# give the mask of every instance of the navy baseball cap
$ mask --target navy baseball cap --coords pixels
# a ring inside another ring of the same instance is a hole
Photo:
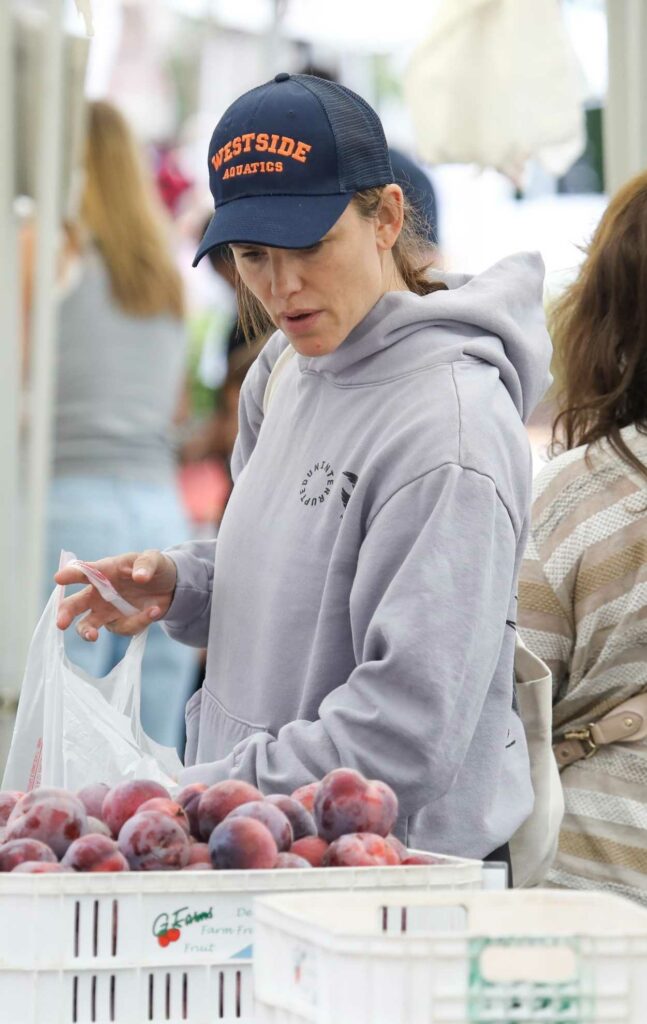
[[[224,243],[245,242],[284,248],[306,248],[318,242],[340,217],[356,192],[395,181],[380,117],[363,98],[342,85],[308,75],[280,73],[274,79],[244,94],[228,108],[214,130],[209,149],[210,186],[216,209],[198,248],[193,266],[211,249]]]

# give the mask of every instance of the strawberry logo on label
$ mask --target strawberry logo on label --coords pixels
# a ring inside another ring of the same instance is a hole
[[[168,913],[159,914],[153,923],[152,932],[162,949],[168,947],[170,943],[177,942],[181,937],[181,927],[214,919],[212,906],[206,911],[189,912],[189,908],[185,906]]]

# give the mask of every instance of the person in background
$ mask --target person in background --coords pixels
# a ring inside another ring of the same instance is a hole
[[[194,184],[191,178],[187,177],[179,163],[172,144],[160,144],[152,149],[151,158],[152,158],[154,179],[160,198],[172,218],[176,217],[180,211],[184,197],[190,192]]]
[[[208,156],[215,211],[193,264],[218,245],[231,244],[239,279],[238,308],[246,338],[276,327],[243,381],[232,470],[235,482],[216,540],[182,545],[170,551],[110,556],[96,563],[140,611],[124,617],[90,586],[62,602],[57,622],[95,639],[104,624],[121,633],[134,633],[157,618],[179,642],[208,648],[205,682],[187,705],[187,743],[182,783],[242,779],[267,792],[289,792],[343,765],[390,784],[399,799],[398,836],[415,848],[509,861],[508,840],[532,811],[533,795],[524,727],[514,707],[513,684],[517,579],[529,521],[531,481],[529,442],[522,422],[547,387],[550,347],[542,307],[543,264],[535,254],[516,254],[475,277],[433,274],[423,256],[427,245],[410,226],[408,205],[394,177],[382,125],[367,101],[340,85],[311,76],[282,73],[234,101],[214,130]],[[59,583],[81,582],[73,566],[57,574]]]
[[[214,406],[185,438],[182,444],[180,453],[183,460],[189,462],[215,457],[228,466],[237,430],[237,401],[229,385],[230,360],[233,353],[247,349],[235,306],[235,268],[228,246],[220,246],[208,254],[208,262],[214,273],[231,293],[233,304],[233,311],[225,317],[220,309],[210,325],[203,342],[203,348],[208,347],[212,363],[217,363],[219,378],[214,389]],[[208,225],[208,219],[203,225],[196,242],[201,238]]]
[[[388,147],[395,180],[401,187],[419,221],[419,228],[428,246],[430,262],[433,266],[437,262],[438,238],[438,214],[436,193],[427,173],[409,156],[392,145]]]
[[[186,537],[189,527],[177,494],[173,423],[184,380],[185,336],[181,279],[173,261],[165,216],[130,129],[118,109],[101,100],[88,104],[83,189],[77,221],[65,224],[60,273],[56,352],[56,390],[53,429],[53,470],[47,514],[47,597],[64,548],[84,560],[97,560],[106,549],[140,550],[142,546],[167,547]],[[192,650],[172,642],[158,624],[150,629],[142,668],[142,722],[147,732],[158,741],[182,749],[184,740],[184,705],[193,688],[196,657]],[[77,632],[66,635],[66,650],[70,660],[95,677],[102,677],[122,658],[128,639],[105,631],[97,644],[87,644]],[[26,254],[33,249],[34,239],[24,238]],[[30,288],[27,283],[25,299],[28,309]]]
[[[211,457],[221,458],[228,471],[238,429],[238,408],[240,389],[245,376],[268,337],[267,333],[249,342],[245,339],[237,312],[235,311],[220,343],[225,348],[226,371],[221,386],[217,389],[215,407],[210,415],[206,417],[186,439],[181,448],[181,457],[188,462]],[[236,290],[236,269],[229,245],[221,245],[208,252],[207,259],[215,273],[227,283],[234,294]],[[201,238],[208,225],[210,217],[200,234]]]
[[[435,190],[429,176],[416,161],[396,147],[389,145],[389,154],[395,182],[400,185],[411,209],[411,216],[416,218],[418,234],[425,243],[426,257],[431,265],[437,265],[439,240],[438,225],[438,204]],[[308,62],[299,73],[312,75],[328,81],[339,82],[338,78],[331,70]]]
[[[549,885],[582,889],[604,889],[647,902],[647,758],[645,742],[591,745],[589,727],[629,698],[647,691],[647,330],[647,173],[634,178],[612,199],[595,232],[577,278],[559,299],[552,315],[552,332],[558,358],[558,414],[553,427],[553,448],[565,449],[537,475],[531,534],[520,577],[519,622],[525,643],[550,665],[553,677],[553,728],[566,808],[556,863],[548,876]]]

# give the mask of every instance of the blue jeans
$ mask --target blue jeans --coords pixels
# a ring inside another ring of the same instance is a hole
[[[88,476],[65,476],[52,480],[48,508],[45,598],[49,597],[54,583],[51,577],[58,568],[61,548],[70,551],[83,560],[92,561],[108,556],[151,548],[162,549],[190,538],[190,529],[175,486],[144,483],[138,481]],[[176,747],[182,755],[185,735],[184,708],[196,685],[197,673],[197,651],[170,639],[157,623],[149,627],[142,669],[141,719],[145,731],[158,742]],[[83,641],[72,626],[66,631],[65,646],[69,659],[97,679],[105,676],[123,656],[129,640],[102,630],[96,643]]]

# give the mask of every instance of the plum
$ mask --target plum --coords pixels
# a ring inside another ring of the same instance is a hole
[[[257,788],[243,781],[235,780],[225,780],[208,787],[199,799],[197,813],[199,829],[199,837],[207,842],[213,829],[224,820],[231,811],[242,804],[257,800],[262,800],[263,796]]]
[[[29,861],[23,861],[18,864],[12,869],[12,873],[29,873],[36,874],[59,873],[68,873],[70,869],[57,862]]]
[[[47,844],[60,859],[71,843],[87,831],[87,817],[84,806],[74,795],[61,790],[39,789],[27,794],[17,802],[8,820],[5,842],[17,839],[37,839]]]
[[[25,794],[18,791],[8,791],[0,791],[0,827],[4,827],[7,823],[9,817],[15,805]]]
[[[407,851],[407,856],[401,860],[402,865],[425,865],[446,863],[445,859],[424,852],[414,853]]]
[[[240,805],[229,814],[226,820],[241,817],[252,818],[261,822],[269,830],[273,837],[279,852],[289,851],[293,841],[293,834],[289,819],[277,806],[264,800],[260,801],[253,801]]]
[[[202,783],[191,783],[180,790],[175,798],[185,811],[189,822],[191,833],[195,838],[200,838],[198,815],[198,806],[201,795],[207,788],[206,784]]]
[[[394,835],[387,835],[386,840],[387,844],[395,851],[401,862],[405,858],[409,856],[409,851],[405,845]]]
[[[28,861],[35,861],[55,863],[57,859],[53,851],[48,845],[37,839],[15,839],[0,846],[0,871],[5,872],[12,871],[17,864]]]
[[[400,860],[397,854],[382,836],[365,832],[353,834],[345,834],[330,844],[323,859],[323,867],[344,867],[398,865]]]
[[[292,845],[290,852],[305,859],[314,867],[318,867],[322,866],[322,861],[329,844],[324,840],[316,836],[310,836],[298,840]]]
[[[211,867],[211,859],[207,843],[196,843],[190,846],[189,865],[194,864],[202,864]]]
[[[85,834],[100,834],[109,837],[113,837],[110,828],[102,820],[88,815],[87,822],[87,830]]]
[[[272,835],[266,826],[254,818],[244,817],[229,817],[214,828],[209,839],[209,850],[213,867],[221,870],[234,869],[269,869],[275,866],[278,854],[277,846]]]
[[[331,771],[320,783],[315,797],[314,815],[319,835],[330,842],[346,834],[359,833],[371,833],[386,837],[397,817],[398,803],[394,792],[384,783],[376,780],[368,781],[357,770],[341,768]]]
[[[168,814],[158,811],[145,811],[137,814],[127,820],[122,827],[118,839],[118,847],[132,870],[150,871],[155,870],[171,870],[185,867],[189,861],[191,845],[184,829]]]
[[[69,847],[61,861],[62,865],[78,872],[99,872],[128,871],[130,866],[120,851],[116,841],[111,838],[98,834],[89,834],[79,838]]]
[[[292,799],[298,801],[309,813],[313,814],[314,810],[314,801],[319,786],[319,782],[313,782],[297,788],[291,795]]]
[[[93,783],[84,787],[77,791],[76,796],[83,804],[86,810],[87,815],[97,819],[102,820],[102,806],[105,798],[111,787],[106,783]]]
[[[31,790],[23,795],[20,800],[21,808],[20,814],[30,808],[34,802],[38,802],[46,797],[53,797],[60,796],[78,802],[83,808],[83,805],[76,795],[64,789],[55,787],[40,787]]]
[[[286,869],[290,868],[295,869],[311,868],[313,866],[306,859],[291,852],[279,852],[275,866],[278,869]]]
[[[266,802],[276,805],[287,817],[292,827],[293,835],[295,841],[303,837],[316,835],[317,831],[314,818],[301,802],[283,794],[272,794],[265,798]]]
[[[114,838],[117,838],[124,823],[137,812],[141,804],[154,797],[162,797],[170,799],[170,793],[160,784],[151,780],[130,780],[118,784],[108,791],[104,799],[100,816],[109,827]]]
[[[186,813],[182,806],[177,802],[169,798],[156,797],[144,802],[138,809],[138,813],[150,810],[163,812],[167,814],[181,826],[188,836],[190,835],[190,827],[188,818]]]

